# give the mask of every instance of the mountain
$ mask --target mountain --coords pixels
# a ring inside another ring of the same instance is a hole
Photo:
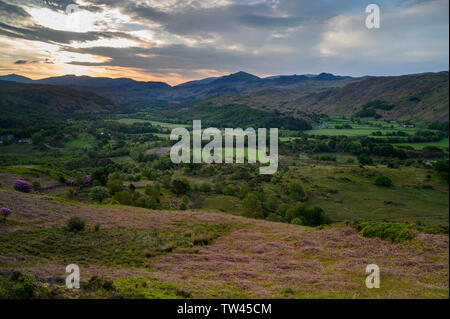
[[[441,121],[449,121],[449,74],[447,70],[442,72],[380,77],[365,77],[358,81],[351,81],[340,87],[333,87],[320,86],[320,83],[345,83],[345,77],[336,81],[336,76],[322,74],[303,82],[308,85],[300,86],[298,81],[295,86],[284,89],[277,87],[247,94],[229,95],[224,95],[212,97],[204,101],[205,105],[221,106],[232,104],[242,104],[262,110],[277,110],[285,114],[321,113],[332,115],[359,116],[377,117],[388,120]],[[276,80],[280,81],[284,78],[279,76]]]
[[[23,82],[27,79],[28,83],[46,84],[76,88],[79,90],[90,91],[119,103],[127,103],[131,102],[157,99],[162,100],[193,99],[204,99],[213,96],[243,94],[254,92],[266,89],[287,88],[296,89],[313,88],[311,89],[338,87],[360,79],[359,78],[343,77],[329,75],[327,81],[323,81],[322,77],[310,78],[300,75],[272,77],[270,78],[261,78],[246,72],[241,71],[225,76],[208,78],[196,81],[187,82],[173,87],[163,82],[151,82],[137,81],[127,78],[120,78],[114,79],[110,78],[68,75],[55,77],[46,78],[38,80],[31,80],[20,76],[12,75],[8,76],[10,81]]]
[[[29,78],[22,76],[14,74],[10,74],[8,75],[0,76],[0,81],[9,81],[21,83],[33,83],[33,80]]]
[[[53,77],[34,81],[24,77],[12,74],[0,77],[21,83],[28,82],[64,86],[90,92],[116,103],[144,106],[150,105],[156,100],[183,103],[187,101],[199,101],[201,105],[216,106],[242,104],[253,108],[272,112],[277,111],[299,116],[305,112],[324,113],[330,115],[365,116],[389,119],[433,121],[448,121],[448,71],[398,76],[372,77],[368,76],[362,77],[339,76],[324,72],[316,75],[285,75],[262,78],[242,71],[228,75],[187,82],[173,87],[163,82],[147,82],[124,78],[115,79],[68,75],[59,77]]]
[[[373,109],[372,114],[385,119],[436,121],[449,121],[449,71],[442,72],[383,77],[372,77],[349,84],[341,88],[319,93],[315,93],[299,97],[287,105],[303,111],[325,113],[331,115],[344,115],[348,116],[362,114],[362,110]]]
[[[3,128],[16,127],[21,127],[44,122],[53,119],[80,114],[86,114],[116,112],[124,109],[123,107],[105,98],[90,92],[81,91],[66,87],[46,85],[30,84],[26,84],[14,82],[0,81],[0,105],[1,115],[0,122]]]

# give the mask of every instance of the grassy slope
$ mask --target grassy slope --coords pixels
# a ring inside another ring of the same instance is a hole
[[[199,298],[224,297],[243,298],[247,297],[322,298],[382,298],[429,297],[448,298],[448,236],[419,234],[413,241],[394,245],[382,240],[361,237],[354,229],[341,226],[323,230],[312,230],[305,227],[255,220],[224,214],[200,211],[170,212],[149,210],[127,207],[89,206],[56,201],[52,198],[24,194],[2,188],[0,192],[0,202],[9,206],[14,213],[6,224],[0,224],[0,268],[19,270],[45,282],[52,278],[65,276],[65,265],[75,262],[81,266],[82,288],[91,276],[97,275],[114,281],[118,291],[113,294],[130,297],[166,298],[195,297]],[[367,289],[364,284],[366,264],[380,265],[382,277],[381,289]],[[87,219],[87,230],[74,235],[62,228],[66,220],[73,214]],[[92,296],[107,297],[112,294],[103,290],[92,293],[86,290],[68,292],[61,288],[68,297]],[[100,223],[100,230],[96,233],[92,226]]]
[[[348,84],[342,87],[338,86],[325,89],[305,90],[300,89],[292,90],[267,90],[241,95],[223,95],[211,98],[207,101],[213,105],[224,105],[232,103],[244,104],[254,108],[265,110],[278,110],[290,114],[294,114],[299,111],[324,113],[330,115],[341,115],[350,116],[360,110],[364,104],[376,100],[384,100],[397,106],[389,111],[376,110],[384,119],[413,120],[430,122],[435,120],[448,121],[449,115],[449,102],[448,97],[449,87],[448,72],[444,72],[385,77],[372,77]]]

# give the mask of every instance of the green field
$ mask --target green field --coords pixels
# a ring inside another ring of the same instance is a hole
[[[118,120],[120,123],[124,124],[143,123],[150,123],[155,126],[159,126],[169,128],[171,129],[179,127],[190,127],[190,125],[177,123],[171,123],[156,121],[152,120],[138,119],[127,118],[123,118]]]
[[[89,135],[85,134],[81,134],[78,138],[71,140],[64,145],[68,148],[84,148],[93,147],[93,146],[95,142],[95,138]]]
[[[422,149],[427,146],[432,146],[439,147],[444,149],[448,149],[449,147],[449,138],[445,138],[437,142],[417,143],[396,143],[393,145],[406,146],[410,146],[416,149]]]

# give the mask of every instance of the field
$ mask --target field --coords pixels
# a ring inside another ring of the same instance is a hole
[[[408,143],[418,150],[409,150],[404,159],[372,153],[370,163],[360,163],[359,154],[371,150],[345,151],[331,147],[332,143],[363,145],[362,136],[372,136],[372,132],[400,130],[413,134],[423,128],[403,129],[395,123],[379,122],[354,123],[336,118],[324,124],[328,127],[305,132],[281,129],[279,167],[275,175],[260,176],[258,164],[173,164],[167,156],[171,146],[168,136],[171,128],[186,125],[128,118],[119,120],[122,125],[119,134],[101,120],[93,127],[81,122],[73,134],[65,132],[65,144],[61,145],[50,138],[38,145],[9,145],[0,147],[0,207],[8,207],[12,213],[0,226],[0,297],[41,298],[448,298],[448,238],[449,210],[448,185],[432,167],[427,165],[421,147],[431,144],[446,149],[447,137],[438,142]],[[64,289],[65,266],[70,263],[79,264],[82,274],[82,289],[76,291]],[[364,286],[365,266],[372,263],[379,265],[383,275],[382,288],[372,291]],[[14,190],[12,186],[18,178],[39,186],[28,194]],[[72,229],[68,221],[73,216],[81,218],[85,226],[79,230]],[[434,164],[449,157],[447,152],[441,152],[429,160]],[[374,185],[378,177],[388,178],[393,184],[388,186]],[[106,192],[100,200],[91,197],[95,186]],[[32,289],[26,296],[20,287],[30,281]],[[308,220],[307,215],[319,211],[319,222]],[[372,235],[362,230],[362,223],[371,223]],[[352,125],[353,129],[335,129],[335,125]],[[390,225],[395,230],[376,231]],[[84,182],[88,174],[94,180],[90,183]],[[15,278],[15,271],[28,276]],[[135,124],[150,122],[157,127]],[[399,242],[392,242],[392,236],[399,236]],[[247,146],[243,154],[248,157]],[[349,138],[339,136],[348,133]]]
[[[124,118],[120,118],[122,119],[118,120],[119,122],[124,124],[143,123],[149,123],[156,126],[159,126],[172,129],[174,128],[181,127],[189,127],[191,126],[186,124],[170,123],[157,121],[151,120],[140,119]]]
[[[395,145],[404,146],[410,146],[417,149],[422,149],[427,146],[433,146],[441,148],[446,149],[448,150],[449,146],[449,138],[445,138],[437,142],[416,143],[395,143]]]
[[[124,206],[112,207],[105,205],[77,205],[56,201],[52,198],[22,194],[3,188],[0,192],[0,202],[7,201],[15,213],[6,224],[0,224],[0,267],[13,268],[33,277],[37,288],[33,293],[50,294],[65,298],[84,297],[96,298],[119,297],[144,298],[379,298],[448,298],[448,236],[420,234],[412,241],[394,245],[380,239],[362,237],[355,229],[341,225],[321,230],[308,227],[276,223],[205,211],[152,211]],[[66,265],[75,261],[80,265],[82,284],[81,290],[64,290],[59,283],[64,278]],[[366,264],[379,264],[383,276],[381,289],[367,289],[364,284]],[[73,234],[63,227],[67,219],[75,215],[87,220],[87,229]],[[0,276],[0,293],[11,284]]]

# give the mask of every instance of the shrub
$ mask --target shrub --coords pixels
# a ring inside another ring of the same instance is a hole
[[[122,181],[119,179],[110,179],[109,181],[108,179],[107,187],[111,195],[115,195],[114,194],[123,190]]]
[[[289,186],[289,194],[291,198],[297,201],[305,201],[306,199],[306,195],[300,182],[296,181],[293,181]]]
[[[31,184],[29,182],[22,180],[16,180],[13,185],[13,188],[18,191],[25,192],[30,192],[31,188]]]
[[[142,196],[137,199],[135,205],[136,203],[136,206],[144,208],[149,208],[149,201],[146,197]]]
[[[302,225],[302,220],[299,218],[295,218],[291,220],[291,224],[298,225]]]
[[[75,196],[75,190],[73,188],[69,188],[67,192],[67,196],[69,199],[73,199]]]
[[[120,202],[119,202],[115,200],[111,200],[109,203],[109,205],[120,205]]]
[[[357,227],[360,231],[361,235],[365,237],[377,237],[388,241],[392,243],[398,243],[413,239],[415,236],[415,234],[408,224],[403,223],[385,222],[380,223],[374,222],[362,222],[357,225]]]
[[[369,165],[373,164],[373,162],[371,158],[370,158],[368,154],[364,153],[363,153],[358,156],[358,160],[361,165]]]
[[[292,220],[296,218],[300,218],[304,215],[305,209],[305,207],[303,203],[297,203],[299,204],[295,205],[288,206],[285,212],[285,219],[287,222],[291,222]]]
[[[187,207],[186,203],[182,202],[179,207],[180,210],[186,210],[187,208]]]
[[[104,187],[100,186],[97,186],[92,188],[89,194],[90,199],[96,201],[97,201],[100,203],[109,196],[108,190]]]
[[[41,187],[41,184],[38,182],[36,181],[32,183],[32,188],[34,191],[38,191]]]
[[[153,197],[156,199],[159,197],[159,192],[155,186],[148,184],[147,186],[146,184],[144,191],[146,195]]]
[[[188,181],[184,179],[174,179],[172,183],[172,192],[175,194],[179,195],[183,195],[190,191],[190,185]]]
[[[244,216],[248,217],[257,218],[262,218],[264,217],[262,208],[261,204],[258,199],[253,193],[249,193],[244,199],[242,203],[244,210]]]
[[[3,221],[6,222],[7,217],[11,214],[11,212],[9,208],[5,207],[2,207],[4,208],[0,208],[2,209],[0,210],[3,217]]]
[[[301,218],[302,219],[302,223],[303,225],[312,226],[317,226],[325,224],[329,224],[331,223],[331,219],[325,214],[322,208],[318,207],[314,207],[310,208],[306,208]]]
[[[87,290],[96,291],[102,289],[108,291],[114,291],[115,287],[112,281],[109,281],[103,278],[97,277],[98,276],[94,276],[90,278],[90,280],[86,283],[85,287]]]
[[[93,180],[91,175],[86,175],[83,180],[84,180],[84,184],[87,185],[92,185],[93,181]]]
[[[73,216],[69,218],[67,222],[67,227],[69,231],[80,231],[84,230],[85,226],[85,222],[81,217],[75,216]]]
[[[36,296],[36,286],[32,280],[27,276],[26,275],[22,275],[18,278],[17,282],[14,287],[14,293],[17,298],[22,299],[30,299]]]
[[[375,179],[374,184],[378,186],[389,187],[392,185],[392,181],[389,177],[385,176],[379,176]]]
[[[119,202],[123,205],[132,205],[133,201],[133,198],[129,191],[121,191],[116,193],[115,193],[113,197],[113,200],[115,200]]]
[[[277,222],[282,222],[283,220],[283,218],[279,215],[274,213],[270,213],[267,218],[268,221]]]
[[[74,186],[75,185],[74,181],[70,179],[66,179],[65,184],[68,186]]]
[[[210,184],[206,183],[202,183],[200,188],[202,192],[207,193],[211,192],[212,187],[211,186]]]

